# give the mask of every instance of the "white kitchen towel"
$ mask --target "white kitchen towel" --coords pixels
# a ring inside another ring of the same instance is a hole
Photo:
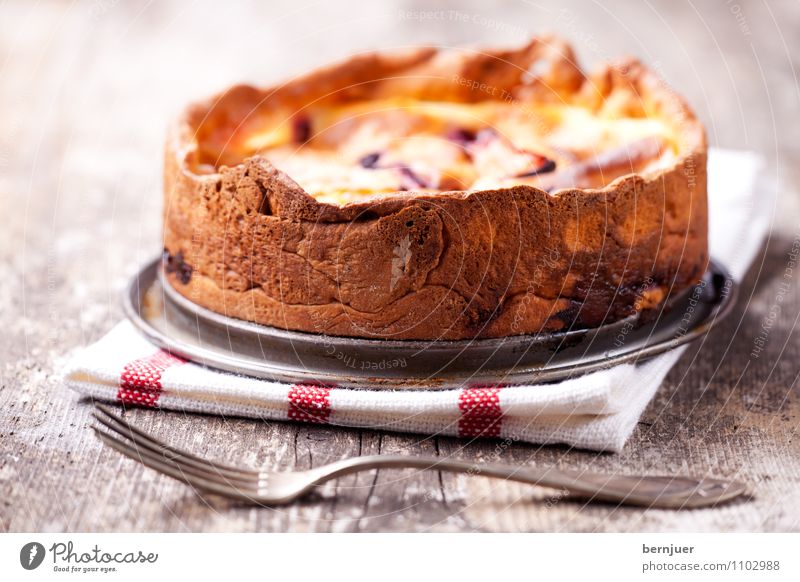
[[[425,435],[452,435],[469,438],[491,437],[545,444],[561,443],[581,448],[619,452],[666,374],[686,348],[680,348],[642,363],[623,365],[549,385],[471,386],[447,390],[360,390],[321,385],[281,383],[216,371],[179,359],[153,346],[126,321],[118,324],[102,339],[80,352],[68,365],[66,376],[68,386],[94,399],[175,410],[273,420],[285,420],[417,433]],[[775,191],[757,180],[763,163],[754,153],[716,150],[709,157],[710,238],[711,256],[725,264],[735,279],[741,280],[758,251],[769,226]]]

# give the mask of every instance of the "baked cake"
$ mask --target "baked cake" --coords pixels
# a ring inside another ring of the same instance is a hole
[[[567,43],[547,36],[516,50],[444,51],[431,48],[363,55],[266,89],[238,85],[213,98],[189,107],[172,128],[165,148],[164,279],[190,301],[225,315],[285,329],[342,336],[393,339],[459,339],[515,335],[593,327],[662,306],[667,299],[699,281],[707,266],[706,142],[703,127],[682,99],[635,59],[605,66],[585,76]]]

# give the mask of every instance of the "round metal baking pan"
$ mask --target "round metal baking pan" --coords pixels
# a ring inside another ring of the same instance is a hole
[[[224,316],[194,304],[161,281],[161,261],[155,260],[142,269],[131,281],[124,295],[124,308],[129,319],[151,342],[175,354],[205,366],[246,375],[288,382],[321,383],[369,389],[441,389],[470,384],[508,384],[552,382],[622,363],[634,363],[664,352],[702,336],[727,314],[735,300],[736,284],[723,267],[713,260],[701,283],[675,297],[659,310],[651,311],[594,329],[569,330],[546,334],[455,341],[383,340],[351,338],[282,330]]]

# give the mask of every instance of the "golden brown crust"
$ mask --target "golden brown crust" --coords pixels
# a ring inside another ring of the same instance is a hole
[[[171,131],[166,147],[165,176],[164,245],[169,261],[166,279],[182,294],[198,304],[227,315],[287,329],[347,336],[401,339],[453,339],[501,336],[597,325],[625,317],[698,281],[707,266],[706,145],[703,129],[683,100],[635,60],[604,68],[588,79],[582,76],[567,45],[553,39],[541,39],[519,50],[445,54],[428,48],[403,54],[361,56],[270,90],[236,86],[213,100],[190,107]],[[549,193],[529,185],[484,191],[425,193],[400,192],[335,206],[317,201],[260,155],[241,162],[225,147],[262,112],[275,108],[298,112],[314,101],[361,99],[396,93],[455,101],[489,98],[465,87],[459,77],[502,88],[518,99],[557,100],[568,98],[593,109],[661,118],[674,128],[680,154],[674,164],[653,173],[624,175],[600,189],[562,189]],[[544,59],[546,66],[537,78],[524,77],[532,64]],[[197,169],[213,166],[207,175]]]

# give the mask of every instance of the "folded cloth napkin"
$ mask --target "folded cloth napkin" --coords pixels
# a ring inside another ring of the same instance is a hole
[[[126,321],[113,328],[104,338],[80,352],[69,364],[66,373],[67,384],[80,393],[96,399],[175,410],[276,420],[288,420],[436,435],[485,436],[545,444],[562,443],[580,448],[620,452],[664,377],[686,348],[679,348],[648,361],[618,366],[550,385],[470,386],[447,390],[359,390],[307,384],[289,384],[236,375],[210,369],[183,360],[154,347]],[[770,221],[773,192],[757,181],[762,161],[758,156],[745,152],[713,150],[709,158],[710,244],[712,257],[725,264],[735,279],[740,281],[760,247]]]

